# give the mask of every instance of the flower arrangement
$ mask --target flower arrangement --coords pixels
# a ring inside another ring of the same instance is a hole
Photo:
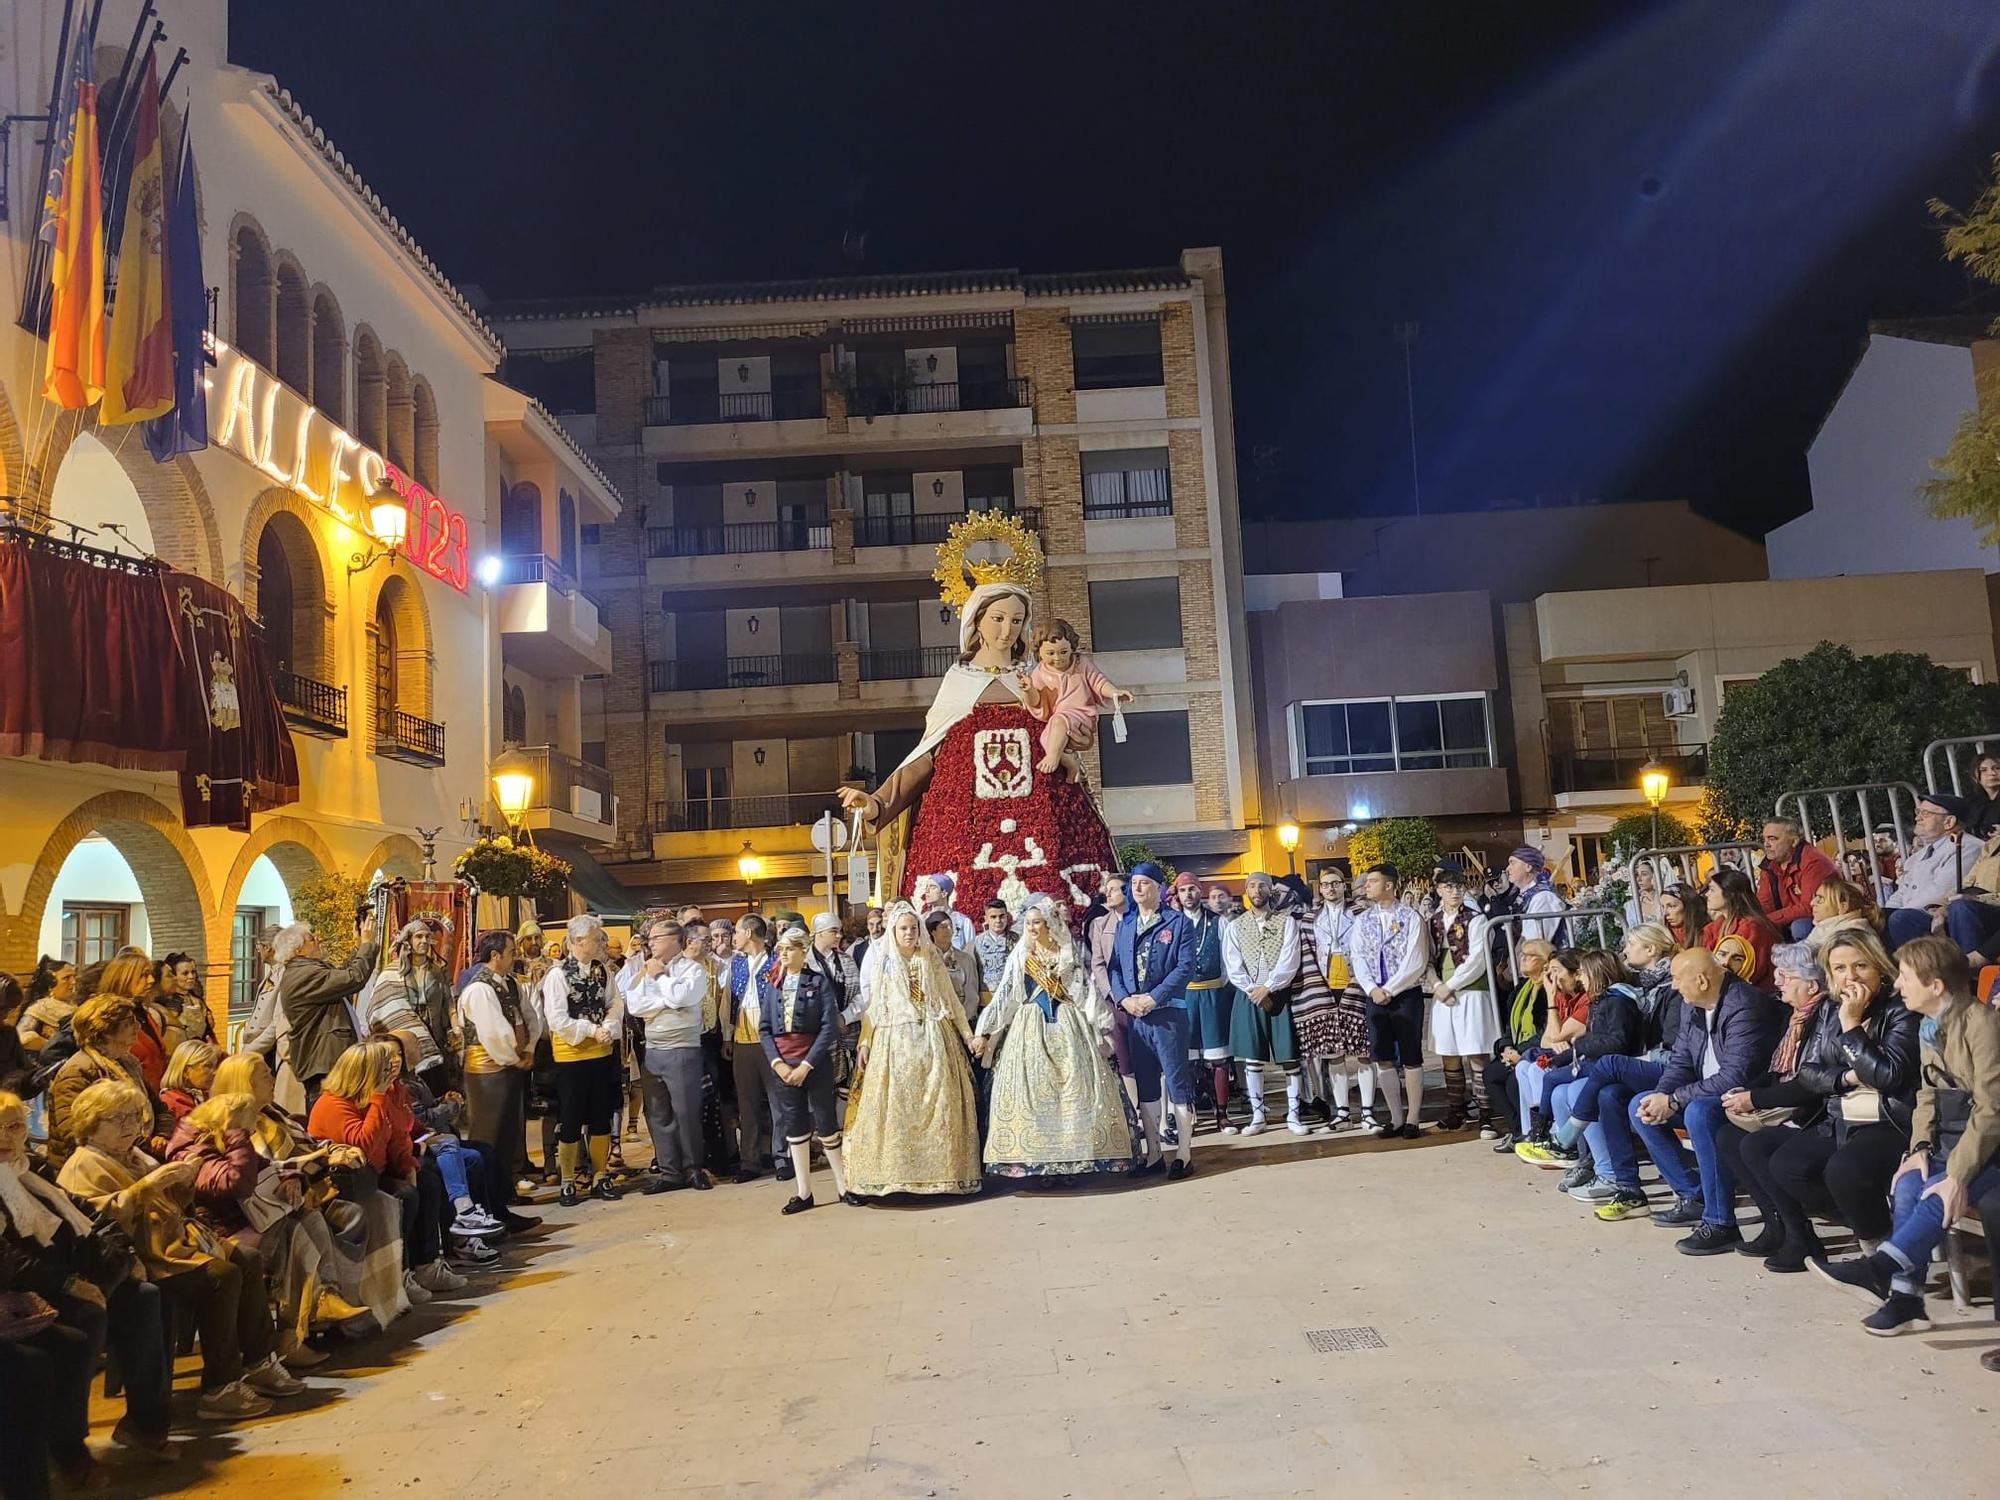
[[[454,860],[454,872],[458,878],[468,881],[483,893],[503,897],[528,894],[534,879],[534,849],[525,843],[517,844],[508,834],[481,837]]]

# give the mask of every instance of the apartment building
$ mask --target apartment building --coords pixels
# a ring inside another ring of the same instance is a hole
[[[1070,620],[1110,677],[1136,694],[1123,744],[1105,734],[1087,766],[1114,831],[1168,851],[1226,859],[1244,850],[1257,815],[1221,259],[1215,250],[1192,250],[1164,268],[1042,276],[996,271],[669,288],[611,305],[541,304],[494,308],[510,382],[543,398],[629,501],[620,519],[582,531],[582,577],[611,622],[611,670],[585,685],[584,732],[616,795],[622,881],[726,904],[748,898],[743,871],[757,875],[757,899],[806,900],[817,868],[807,830],[844,782],[873,783],[914,745],[937,679],[955,654],[956,622],[931,577],[937,544],[969,513],[1011,513],[1038,536],[1046,561],[1039,609]]]

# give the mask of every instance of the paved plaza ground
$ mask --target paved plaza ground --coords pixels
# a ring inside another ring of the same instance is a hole
[[[1977,1361],[2000,1337],[1984,1299],[1962,1320],[1935,1297],[1932,1334],[1882,1342],[1859,1331],[1860,1309],[1808,1276],[1772,1277],[1738,1255],[1693,1261],[1645,1220],[1603,1225],[1553,1189],[1554,1175],[1499,1158],[1469,1135],[1384,1145],[1359,1137],[1280,1137],[1201,1143],[1193,1180],[1103,1191],[1002,1190],[980,1200],[818,1210],[786,1219],[772,1182],[544,1211],[551,1230],[515,1253],[521,1268],[426,1308],[309,1376],[316,1392],[269,1419],[188,1443],[189,1460],[127,1491],[304,1500],[333,1495],[593,1496],[1425,1496],[1956,1496],[2000,1493],[2000,1380]],[[1372,1346],[1319,1352],[1312,1336],[1327,1329]]]

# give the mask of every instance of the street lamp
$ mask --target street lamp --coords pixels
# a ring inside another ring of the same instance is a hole
[[[1277,827],[1276,834],[1279,844],[1287,853],[1288,874],[1296,874],[1296,867],[1294,855],[1300,841],[1301,831],[1295,823],[1287,822]]]
[[[513,829],[518,830],[531,800],[533,785],[533,776],[524,770],[498,771],[492,776],[497,804]]]
[[[754,882],[763,875],[764,859],[755,852],[750,842],[746,840],[737,861],[739,872],[746,885],[746,910],[754,909]]]
[[[1652,811],[1652,843],[1655,848],[1659,848],[1660,826],[1660,808],[1671,786],[1672,778],[1668,769],[1656,760],[1650,760],[1640,773],[1640,788]]]
[[[365,570],[382,560],[394,558],[407,539],[409,519],[406,501],[385,483],[370,495],[367,506],[369,532],[377,544],[364,553],[356,553],[351,557],[348,571],[351,575]]]

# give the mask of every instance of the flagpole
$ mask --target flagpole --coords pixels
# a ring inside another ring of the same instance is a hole
[[[47,112],[40,178],[45,185],[49,174],[51,153],[56,147],[63,89],[67,79],[75,0],[64,0],[62,30]],[[38,325],[42,288],[46,282],[46,266],[41,237],[46,208],[46,193],[37,196],[33,231],[29,239],[29,257],[23,283],[22,321]]]
[[[169,93],[182,66],[189,61],[189,55],[185,47],[180,47],[160,88],[159,103],[164,106],[167,102]]]

